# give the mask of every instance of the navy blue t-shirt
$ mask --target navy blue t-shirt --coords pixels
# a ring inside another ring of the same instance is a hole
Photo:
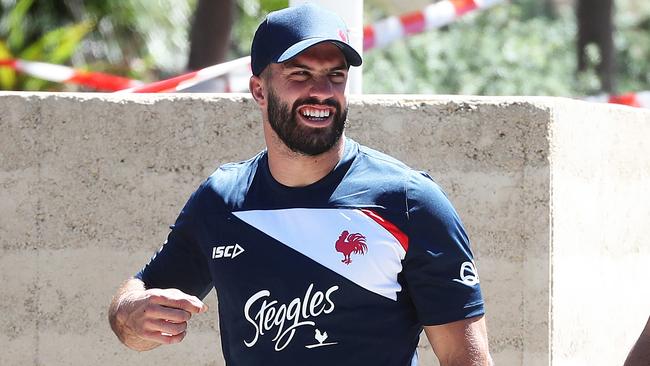
[[[235,366],[262,365],[412,365],[418,363],[415,352],[422,326],[443,324],[483,314],[484,308],[477,274],[467,236],[458,215],[442,191],[426,173],[413,170],[393,158],[346,139],[345,155],[332,172],[314,184],[298,188],[282,186],[271,176],[265,151],[247,161],[223,165],[203,183],[187,202],[163,246],[136,277],[143,280],[147,288],[175,288],[203,299],[214,286],[217,293],[222,346],[226,364]]]

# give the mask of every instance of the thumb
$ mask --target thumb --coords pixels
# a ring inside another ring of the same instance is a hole
[[[152,298],[154,302],[160,305],[173,308],[181,309],[194,314],[207,312],[208,308],[201,300],[194,296],[182,292],[182,291],[175,289],[168,289],[162,290],[156,289]]]
[[[198,314],[204,313],[208,311],[209,309],[208,305],[204,303],[202,303],[202,307],[201,308],[198,312]]]

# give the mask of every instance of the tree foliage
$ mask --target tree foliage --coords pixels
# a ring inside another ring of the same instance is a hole
[[[250,54],[250,45],[255,31],[260,22],[269,12],[287,7],[290,0],[238,0],[238,16],[233,33],[233,48],[232,52],[234,57],[241,57]]]
[[[135,0],[106,1],[102,0],[62,0],[52,1],[16,0],[0,0],[0,39],[5,39],[5,34],[9,34],[10,49],[15,49],[15,43],[23,39],[25,43],[31,43],[56,29],[70,25],[86,24],[88,28],[79,41],[71,58],[49,58],[44,55],[25,55],[39,61],[58,63],[70,63],[75,67],[107,72],[131,77],[153,80],[178,73],[185,65],[189,48],[187,34],[195,0],[180,1],[172,0],[143,1]],[[49,46],[64,49],[70,44],[63,41],[58,43],[49,35]]]
[[[521,8],[502,6],[452,25],[444,31],[436,31],[415,36],[405,41],[395,43],[386,49],[374,51],[365,55],[364,93],[396,93],[505,95],[567,95],[571,89],[573,60],[564,48],[570,48],[572,29],[570,23],[562,22],[553,27],[548,27],[549,20],[542,18],[533,18],[526,22],[517,22],[512,20],[523,15]],[[547,75],[555,75],[552,79]]]
[[[0,13],[0,59],[12,59],[16,58],[40,61],[58,64],[68,61],[74,53],[82,40],[91,30],[93,26],[92,21],[87,20],[60,26],[38,32],[33,32],[33,28],[29,28],[30,20],[28,13],[35,5],[33,0],[18,0],[11,9]],[[54,88],[56,85],[45,81],[18,74],[11,68],[0,68],[0,88],[7,90],[41,90]]]
[[[623,7],[617,10],[617,23],[618,31],[614,34],[616,47],[618,51],[617,56],[618,67],[619,72],[618,89],[622,91],[631,91],[650,90],[650,41],[650,2],[644,1],[640,1],[633,6]]]
[[[577,30],[574,15],[570,10],[556,14],[546,11],[535,14],[542,9],[531,6],[530,1],[521,1],[495,7],[478,14],[470,15],[443,29],[412,37],[407,40],[393,44],[386,49],[368,52],[364,58],[364,93],[431,93],[444,94],[576,96],[599,93],[602,88],[593,67],[582,73],[576,73],[575,39]],[[650,34],[646,25],[650,23],[650,11],[624,23],[618,17],[617,24],[616,43],[620,67],[617,74],[621,91],[650,90],[650,57],[650,44],[647,40]],[[587,50],[588,61],[592,66],[600,62],[598,50],[590,46]]]

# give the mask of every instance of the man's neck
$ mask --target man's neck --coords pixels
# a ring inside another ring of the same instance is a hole
[[[310,156],[293,152],[286,145],[267,141],[269,169],[274,179],[283,185],[290,187],[303,187],[315,183],[324,177],[332,171],[341,159],[344,153],[345,145],[345,137],[342,135],[338,142],[329,150],[322,154],[315,156]]]

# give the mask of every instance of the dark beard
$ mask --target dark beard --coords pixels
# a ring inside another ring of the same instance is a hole
[[[289,106],[281,102],[275,93],[273,89],[269,89],[268,100],[268,117],[270,125],[286,146],[294,152],[310,156],[315,156],[323,153],[331,149],[339,140],[342,135],[344,129],[348,111],[347,107],[342,110],[340,104],[332,98],[320,101],[315,98],[306,98],[295,101],[291,111],[289,111]],[[298,123],[297,109],[304,104],[321,105],[327,105],[336,108],[336,112],[333,116],[333,124],[324,128],[314,128],[305,126]]]

